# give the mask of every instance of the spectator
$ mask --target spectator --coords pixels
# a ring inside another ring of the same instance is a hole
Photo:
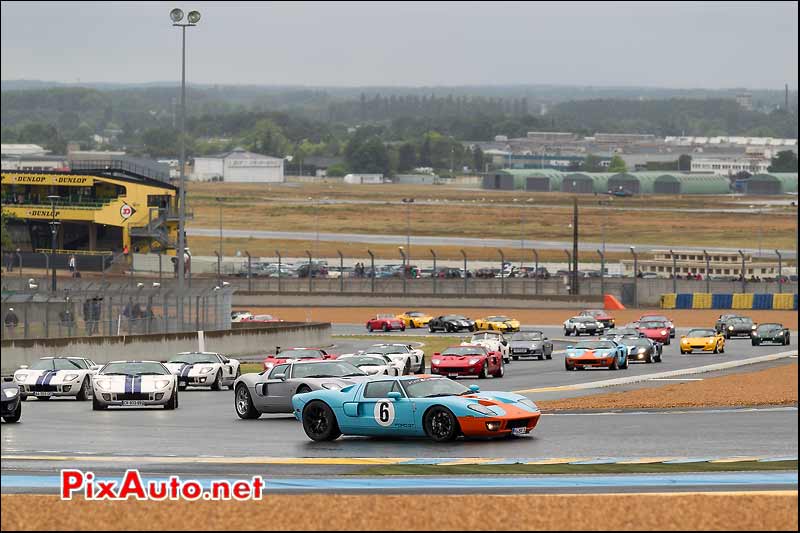
[[[5,259],[5,264],[6,272],[13,272],[14,260],[13,253],[11,252],[7,252],[4,257]]]
[[[75,321],[74,317],[72,313],[68,307],[67,307],[59,313],[60,326],[67,328],[67,335],[72,337],[73,333],[73,329],[75,325]]]
[[[14,338],[15,334],[15,330],[18,325],[19,320],[13,308],[9,308],[7,313],[4,318],[4,323],[7,330],[7,336],[10,338]]]
[[[129,247],[126,243],[123,247],[123,254],[126,265],[128,263],[129,253]]]
[[[71,272],[73,276],[73,278],[76,271],[76,257],[73,253],[69,258],[68,263],[68,267],[70,272]]]

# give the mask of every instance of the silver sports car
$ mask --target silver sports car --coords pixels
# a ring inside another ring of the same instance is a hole
[[[202,387],[209,387],[213,390],[221,390],[223,386],[232,389],[235,379],[241,375],[239,361],[215,352],[182,352],[168,359],[164,364],[170,372],[178,377],[179,390],[185,390],[187,386]]]
[[[155,361],[115,361],[105,364],[92,381],[93,391],[93,410],[103,410],[110,406],[133,406],[137,407],[163,405],[165,409],[171,410],[178,407],[178,378],[169,371],[162,363]]]
[[[243,374],[234,384],[235,409],[238,416],[244,419],[258,418],[264,413],[293,413],[292,398],[295,394],[322,389],[330,389],[337,390],[361,381],[370,380],[369,375],[347,361],[325,360],[289,362],[277,365],[267,372]]]

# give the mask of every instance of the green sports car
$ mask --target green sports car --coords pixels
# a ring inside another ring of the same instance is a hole
[[[758,327],[752,331],[751,337],[752,345],[757,346],[764,343],[776,343],[782,345],[790,345],[790,331],[781,324],[775,323],[764,323],[758,325]]]

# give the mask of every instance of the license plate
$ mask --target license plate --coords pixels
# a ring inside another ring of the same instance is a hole
[[[521,427],[517,428],[513,428],[512,431],[512,435],[524,435],[528,433],[528,429],[525,427]]]
[[[457,373],[448,373],[448,377],[458,377],[459,374]]]
[[[48,391],[38,391],[33,393],[33,395],[36,397],[49,397],[53,395],[53,393]]]
[[[123,406],[143,406],[145,405],[144,401],[140,400],[123,400],[122,403]]]

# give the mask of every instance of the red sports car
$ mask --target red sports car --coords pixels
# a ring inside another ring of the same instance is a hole
[[[639,321],[638,331],[651,340],[666,345],[670,345],[670,329],[667,323],[663,321],[650,320],[650,319],[645,318]]]
[[[375,330],[381,330],[385,332],[392,330],[399,330],[404,331],[406,328],[404,321],[401,319],[397,318],[395,314],[379,314],[367,321],[366,326],[367,330],[371,332]]]
[[[484,346],[476,345],[461,345],[447,348],[444,352],[434,353],[431,362],[431,374],[438,374],[453,378],[460,376],[476,376],[483,379],[488,375],[499,378],[504,376],[504,365],[501,351],[488,351]]]
[[[585,310],[580,312],[579,316],[590,316],[596,319],[597,321],[602,323],[606,329],[613,328],[615,327],[615,320],[613,316],[609,315],[606,311],[597,309],[593,309],[589,310]]]
[[[323,349],[311,348],[305,348],[299,347],[297,348],[288,348],[282,349],[278,348],[275,355],[268,355],[263,361],[263,366],[265,370],[269,370],[277,365],[300,360],[323,360],[336,359],[338,355],[330,354]]]
[[[655,312],[649,312],[643,314],[639,319],[640,322],[645,321],[661,321],[665,322],[668,327],[670,331],[670,337],[673,338],[675,337],[675,326],[672,320],[666,316],[662,314]]]

